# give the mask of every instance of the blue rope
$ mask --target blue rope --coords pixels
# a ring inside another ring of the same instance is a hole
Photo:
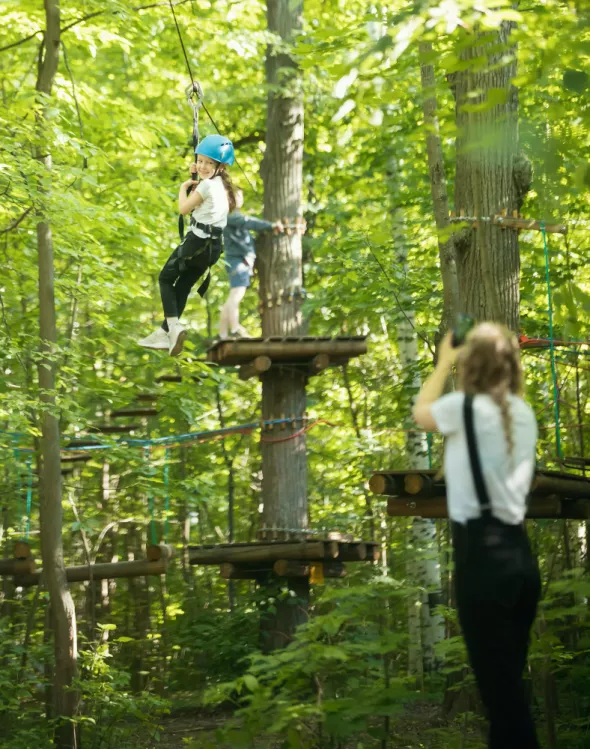
[[[550,277],[549,256],[545,224],[542,220],[540,226],[543,238],[547,292],[548,308],[549,334],[550,354],[553,390],[555,427],[556,445],[559,459],[563,458],[561,442],[559,403],[559,391],[557,377],[555,354],[553,324],[552,298]]]

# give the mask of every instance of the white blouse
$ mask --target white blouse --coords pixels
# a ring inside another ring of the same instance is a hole
[[[499,407],[489,395],[479,394],[473,398],[474,429],[484,480],[491,504],[492,515],[507,524],[515,525],[522,522],[526,513],[526,500],[534,473],[537,432],[536,418],[530,406],[520,397],[509,394],[508,399],[512,419],[513,461],[510,460]],[[470,466],[463,415],[464,392],[455,392],[443,396],[430,407],[439,430],[446,438],[444,463],[449,518],[464,525],[467,520],[480,517],[481,513]]]

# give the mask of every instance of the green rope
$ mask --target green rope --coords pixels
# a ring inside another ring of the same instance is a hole
[[[26,460],[27,466],[27,482],[26,505],[26,516],[25,537],[28,541],[30,530],[31,509],[32,501],[33,470],[32,467],[32,455],[28,455]]]
[[[151,483],[149,483],[149,478],[152,474],[151,465],[150,452],[149,448],[144,448],[144,453],[145,459],[148,463],[148,509],[150,516],[150,522],[151,544],[157,544],[157,537],[155,519],[154,515],[155,511],[154,497],[151,488]]]
[[[18,447],[13,448],[13,454],[17,464],[16,468],[17,474],[17,499],[18,525],[22,529],[24,522],[25,512],[22,503],[22,486],[20,470],[20,451]]]
[[[164,529],[164,543],[167,543],[169,526],[169,461],[169,448],[165,448],[164,478],[165,500],[165,506],[164,510],[165,514]]]
[[[555,430],[557,453],[560,460],[563,456],[562,452],[560,426],[559,421],[560,417],[559,410],[559,392],[556,367],[554,342],[553,323],[552,301],[550,275],[548,246],[545,227],[545,223],[541,221],[540,226],[543,238],[545,265],[547,291],[549,332],[550,354],[553,389],[554,407]]]

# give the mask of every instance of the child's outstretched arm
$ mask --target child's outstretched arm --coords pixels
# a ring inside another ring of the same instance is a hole
[[[182,183],[179,190],[178,203],[178,210],[181,215],[185,215],[191,212],[203,202],[203,197],[199,191],[195,190],[189,195],[187,195],[188,188],[197,184],[195,180],[189,179]]]

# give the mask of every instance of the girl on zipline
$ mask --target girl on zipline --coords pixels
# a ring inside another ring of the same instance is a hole
[[[154,349],[168,349],[170,356],[177,356],[182,350],[186,336],[185,328],[179,322],[191,290],[198,279],[206,273],[206,277],[197,290],[201,298],[205,295],[210,281],[210,268],[219,260],[223,247],[222,236],[229,212],[235,209],[235,193],[226,167],[233,165],[235,159],[233,145],[229,139],[220,135],[210,135],[203,139],[196,148],[196,163],[191,165],[191,173],[200,180],[190,179],[181,184],[178,199],[179,212],[183,215],[191,213],[190,226],[183,241],[170,256],[159,275],[160,290],[165,320],[158,329],[138,342],[143,347]],[[189,188],[196,185],[195,189],[189,195]]]
[[[423,386],[414,408],[414,418],[418,425],[429,431],[438,430],[446,437],[445,456],[448,513],[451,523],[455,568],[455,581],[458,615],[474,674],[489,717],[489,749],[538,749],[539,745],[523,679],[532,628],[541,591],[539,569],[531,550],[524,525],[527,498],[535,468],[537,426],[534,412],[522,397],[522,377],[518,339],[509,330],[495,324],[485,322],[473,329],[459,353],[460,386],[457,392],[442,395],[457,351],[449,334],[442,342],[435,371]]]

